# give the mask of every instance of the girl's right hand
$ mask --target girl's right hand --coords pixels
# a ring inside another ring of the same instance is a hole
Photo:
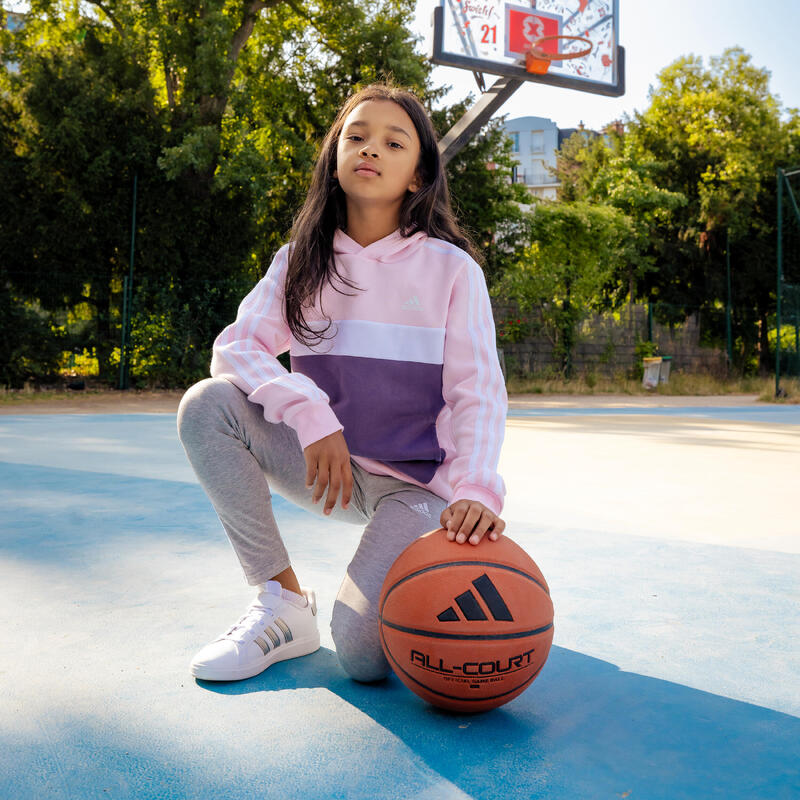
[[[307,467],[306,478],[306,488],[314,487],[312,501],[316,504],[328,488],[324,511],[325,515],[330,514],[335,505],[341,488],[342,496],[341,505],[343,509],[347,508],[352,495],[353,481],[350,463],[350,454],[343,433],[338,431],[311,444],[304,449],[304,455]]]

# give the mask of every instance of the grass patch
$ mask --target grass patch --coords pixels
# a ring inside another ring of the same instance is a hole
[[[775,377],[722,379],[707,375],[673,372],[666,384],[661,384],[654,390],[645,389],[639,380],[624,377],[608,378],[591,374],[576,377],[570,380],[558,377],[508,377],[507,390],[509,395],[568,395],[689,396],[718,396],[742,394],[757,396],[759,401],[786,404],[800,404],[800,380],[786,377],[780,382],[785,396],[775,398]],[[131,389],[122,391],[103,385],[93,385],[88,382],[84,390],[69,390],[62,386],[48,386],[17,390],[0,388],[0,406],[23,405],[50,402],[80,402],[80,398],[114,398],[125,399],[145,396],[172,395],[186,390]]]
[[[507,384],[508,395],[521,394],[600,395],[606,394],[636,396],[718,396],[744,394],[757,396],[760,401],[771,402],[800,403],[800,384],[795,379],[782,381],[782,388],[787,392],[786,397],[775,399],[775,377],[762,378],[752,377],[723,379],[709,375],[672,372],[668,381],[653,389],[644,388],[640,380],[620,376],[613,378],[591,375],[582,375],[569,380],[559,377],[510,377]]]
[[[800,404],[800,379],[794,378],[782,378],[781,383],[782,397],[775,398],[775,386],[774,379],[769,387],[759,396],[759,400],[783,404]]]
[[[148,397],[169,396],[182,393],[186,390],[140,389],[132,389],[121,391],[90,379],[85,382],[85,388],[81,390],[71,390],[66,388],[66,383],[57,385],[47,385],[39,387],[29,386],[23,389],[7,389],[0,387],[0,407],[19,406],[64,402],[73,403],[80,403],[94,398],[127,400],[139,397]]]
[[[74,401],[76,397],[95,396],[109,396],[113,390],[109,389],[87,389],[80,391],[75,391],[57,388],[49,388],[35,389],[31,388],[21,389],[8,389],[0,388],[0,405],[10,405],[33,404],[51,401]]]

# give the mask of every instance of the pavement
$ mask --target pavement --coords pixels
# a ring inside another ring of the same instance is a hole
[[[76,391],[66,396],[51,397],[34,391],[16,393],[14,397],[0,404],[0,415],[63,414],[82,414],[175,413],[184,392],[180,390],[150,390],[95,391]],[[735,394],[716,396],[692,396],[652,394],[648,395],[516,394],[509,397],[509,409],[576,408],[646,408],[698,406],[705,407],[735,407],[759,405],[757,395]]]
[[[0,798],[345,798],[349,800],[483,800],[528,798],[767,799],[800,797],[800,526],[796,486],[800,467],[800,410],[745,400],[665,402],[533,397],[511,407],[500,469],[507,483],[506,532],[533,556],[549,582],[555,608],[555,641],[545,668],[526,692],[495,711],[467,716],[429,707],[393,676],[378,685],[355,684],[338,665],[328,626],[333,601],[361,529],[317,517],[275,496],[276,514],[301,583],[316,587],[323,647],[314,655],[278,664],[247,682],[216,684],[193,680],[186,667],[194,652],[234,621],[251,597],[214,510],[194,477],[176,435],[174,409],[155,413],[5,412],[0,419],[0,577],[0,676]]]

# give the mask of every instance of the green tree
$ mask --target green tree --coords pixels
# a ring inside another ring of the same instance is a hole
[[[170,144],[170,121],[151,84],[146,62],[140,64],[131,48],[135,38],[71,11],[48,6],[31,14],[7,48],[20,65],[20,73],[3,75],[9,89],[2,96],[19,123],[14,131],[17,181],[25,186],[24,224],[0,228],[0,247],[9,254],[3,266],[14,288],[49,312],[81,303],[92,307],[92,326],[81,329],[80,345],[97,351],[103,377],[111,383],[117,376],[112,352],[118,340],[122,279],[128,268],[133,177],[139,175],[137,226],[137,277],[146,287],[165,275],[177,276],[182,287],[186,278],[239,270],[247,245],[246,236],[236,235],[250,220],[242,196],[220,193],[212,198],[201,190],[194,171],[170,179],[158,165],[160,154]],[[181,349],[181,361],[191,361],[200,339],[208,339],[201,322],[190,343]],[[193,294],[177,291],[172,304],[179,307],[191,303]],[[152,309],[152,299],[141,291],[136,295],[140,309]],[[194,370],[206,366],[194,357]],[[2,203],[17,202],[6,196]]]
[[[537,203],[532,213],[527,216],[526,246],[521,258],[502,275],[495,292],[517,302],[521,310],[540,314],[544,330],[550,337],[565,376],[572,377],[572,353],[576,343],[578,326],[591,313],[617,308],[625,300],[625,291],[616,277],[621,265],[631,260],[634,238],[631,221],[624,213],[612,207],[577,201],[570,203]]]
[[[729,234],[733,253],[746,254],[755,240],[765,244],[774,229],[774,170],[787,156],[788,138],[779,103],[768,91],[769,71],[754,66],[749,55],[739,48],[730,48],[704,68],[702,58],[690,57],[679,59],[659,73],[659,82],[651,97],[651,105],[629,125],[628,134],[631,139],[629,163],[650,163],[649,176],[659,187],[684,197],[686,202],[672,209],[661,230],[662,243],[657,272],[648,274],[646,294],[684,312],[699,310],[717,327],[710,330],[719,340],[722,335],[720,307],[726,302],[725,245]],[[736,258],[733,295],[739,336],[743,344],[742,363],[748,362],[754,347],[754,322],[759,321],[762,334],[760,352],[762,369],[766,368],[768,317],[774,302],[774,270],[766,267],[765,258]],[[756,250],[767,255],[762,246]]]
[[[586,199],[592,194],[592,184],[599,169],[606,164],[611,157],[618,152],[622,138],[620,133],[610,125],[604,135],[597,135],[593,131],[583,130],[576,131],[564,141],[556,154],[556,166],[554,175],[559,184],[558,199],[565,202]]]
[[[791,111],[786,119],[777,99],[769,93],[769,72],[753,65],[750,57],[740,48],[731,48],[705,66],[699,57],[682,57],[661,71],[647,108],[627,121],[622,139],[565,143],[559,165],[566,196],[610,204],[624,211],[634,222],[641,258],[629,275],[630,297],[657,301],[656,313],[663,322],[678,322],[690,313],[700,313],[707,338],[724,342],[724,306],[727,296],[724,252],[729,235],[731,243],[735,334],[740,343],[739,360],[744,367],[758,350],[762,369],[767,368],[769,316],[774,306],[775,167],[791,162],[797,150],[797,113]]]
[[[124,0],[113,5],[96,2],[81,6],[64,0],[38,0],[20,31],[0,33],[0,46],[8,59],[20,63],[19,73],[0,73],[0,111],[4,184],[19,190],[0,199],[0,250],[11,255],[1,267],[9,287],[46,312],[86,303],[91,310],[91,324],[81,326],[80,344],[96,348],[105,380],[115,382],[122,284],[128,268],[133,181],[138,176],[134,318],[135,365],[141,379],[187,383],[206,374],[212,337],[232,318],[240,298],[263,273],[277,247],[283,244],[305,193],[318,146],[342,101],[361,84],[387,78],[416,90],[429,106],[449,89],[429,86],[430,66],[407,29],[416,4],[409,0],[370,2],[321,0],[312,8],[295,3],[218,1],[197,5],[178,0]],[[451,177],[469,228],[482,243],[494,240],[509,193],[486,167],[500,138],[492,129],[454,165]],[[482,192],[480,203],[470,201],[469,178]]]
[[[556,174],[561,184],[560,195],[563,201],[578,200],[612,206],[627,215],[634,238],[628,251],[630,256],[625,265],[621,264],[614,277],[626,286],[630,303],[639,299],[641,283],[645,276],[656,269],[656,264],[663,252],[663,226],[671,220],[673,212],[686,204],[686,199],[682,194],[658,186],[653,177],[658,166],[640,157],[635,151],[636,139],[624,135],[621,124],[609,125],[603,136],[588,136],[582,132],[577,132],[564,143],[557,156]]]
[[[512,155],[512,142],[505,132],[502,117],[490,121],[447,165],[448,183],[455,211],[461,223],[468,231],[486,256],[485,272],[488,284],[491,288],[521,254],[519,232],[523,224],[524,214],[521,206],[532,201],[526,186],[511,181],[515,160]],[[472,96],[448,108],[431,112],[434,126],[440,139],[455,124],[472,104]]]

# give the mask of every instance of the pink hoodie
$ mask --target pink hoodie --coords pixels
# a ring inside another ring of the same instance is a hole
[[[342,430],[353,460],[370,473],[394,476],[432,491],[450,503],[463,499],[478,501],[500,514],[506,490],[497,468],[505,427],[508,397],[497,357],[494,324],[484,276],[476,262],[461,248],[419,232],[404,238],[398,230],[364,248],[338,228],[333,241],[338,273],[361,289],[323,287],[321,301],[305,313],[306,323],[316,331],[326,328],[325,314],[333,323],[324,340],[310,348],[292,337],[284,315],[284,290],[289,244],[279,250],[265,276],[242,302],[235,322],[225,328],[214,341],[211,376],[226,378],[247,394],[249,400],[262,405],[267,422],[284,422],[296,430],[302,448],[338,430]],[[289,349],[292,372],[287,372],[275,357]]]

